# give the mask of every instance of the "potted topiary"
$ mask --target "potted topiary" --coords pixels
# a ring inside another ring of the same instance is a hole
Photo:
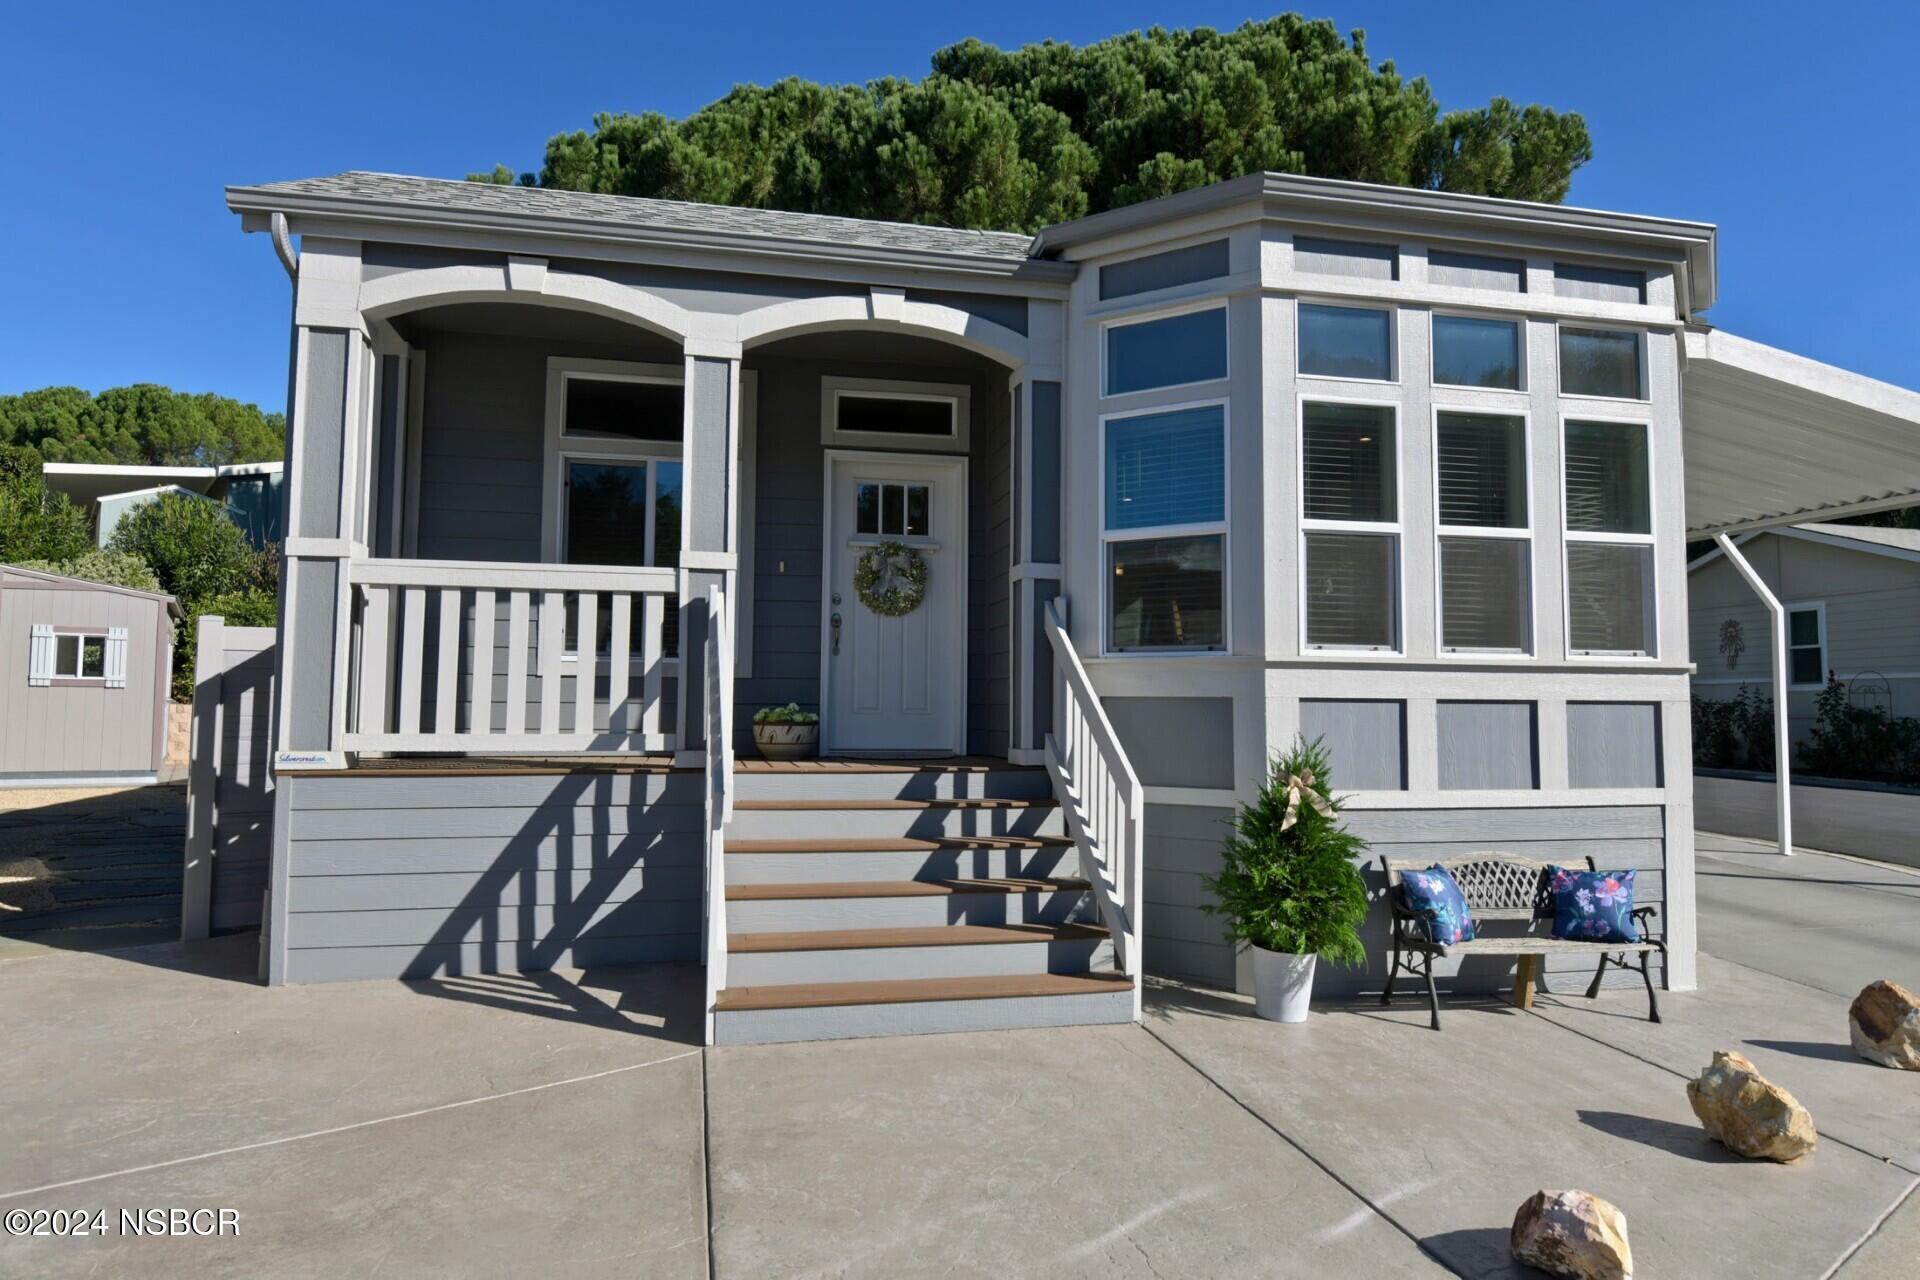
[[[1339,802],[1332,797],[1326,754],[1320,742],[1297,738],[1293,746],[1273,761],[1269,777],[1252,803],[1241,806],[1232,823],[1234,833],[1224,844],[1221,872],[1205,881],[1217,901],[1206,910],[1228,917],[1228,935],[1253,951],[1256,1009],[1261,1018],[1298,1023],[1306,1019],[1317,956],[1342,964],[1364,965],[1365,953],[1359,931],[1369,908],[1365,884],[1356,864],[1367,848],[1364,842],[1338,825]]]
[[[791,702],[783,706],[764,707],[755,712],[753,719],[753,734],[755,743],[762,756],[769,760],[795,760],[808,758],[814,753],[818,738],[819,718],[816,713],[800,709],[797,703]]]

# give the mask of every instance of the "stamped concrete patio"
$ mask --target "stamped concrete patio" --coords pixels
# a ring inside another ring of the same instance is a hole
[[[1239,998],[1162,984],[1153,991],[1146,1025],[699,1050],[697,969],[671,967],[265,990],[252,984],[252,937],[161,947],[99,953],[16,946],[0,954],[1,1209],[231,1208],[239,1214],[238,1238],[0,1239],[0,1275],[443,1275],[448,1274],[1134,1276],[1510,1276],[1505,1233],[1516,1205],[1536,1187],[1586,1187],[1626,1210],[1641,1276],[1914,1276],[1920,1241],[1920,1091],[1913,1076],[1857,1061],[1845,1047],[1845,1000],[1756,970],[1703,959],[1704,993],[1671,996],[1663,1025],[1643,1021],[1644,996],[1539,997],[1531,1015],[1500,1005],[1455,1005],[1437,1035],[1420,1007],[1331,1006],[1294,1029],[1258,1022]],[[1824,1137],[1799,1168],[1736,1160],[1703,1137],[1688,1111],[1682,1083],[1718,1047],[1738,1048],[1807,1103]]]

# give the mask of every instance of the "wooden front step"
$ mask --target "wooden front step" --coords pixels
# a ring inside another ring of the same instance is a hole
[[[1027,893],[1083,891],[1090,887],[1086,880],[1075,877],[1009,877],[989,879],[910,880],[795,884],[741,884],[728,886],[726,896],[729,901],[751,901],[904,897],[937,897],[985,893]]]
[[[991,999],[1131,993],[1131,981],[1123,974],[1035,974],[1016,976],[807,984],[729,988],[719,993],[715,1005],[719,1012]]]
[[[933,837],[821,837],[798,839],[727,839],[727,853],[923,852],[954,849],[1007,848],[1029,849],[1071,847],[1073,841],[1063,836],[1020,836],[961,835]]]

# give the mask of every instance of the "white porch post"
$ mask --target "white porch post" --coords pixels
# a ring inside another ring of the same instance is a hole
[[[682,543],[680,554],[679,620],[678,763],[697,764],[704,760],[705,669],[703,657],[708,631],[708,590],[713,585],[723,586],[728,600],[734,598],[738,523],[741,402],[741,345],[736,342],[689,338],[685,348],[685,446],[682,477]]]
[[[1790,675],[1786,610],[1729,537],[1723,533],[1715,535],[1715,542],[1769,611],[1771,624],[1775,730],[1777,827],[1780,853],[1790,856],[1794,853],[1792,837],[1790,761],[1791,741],[1788,698]]]
[[[1012,514],[1010,584],[1010,697],[1008,758],[1012,763],[1041,764],[1048,734],[1054,729],[1054,659],[1043,624],[1045,605],[1061,593],[1064,532],[1063,436],[1065,397],[1060,364],[1065,311],[1058,303],[1029,301],[1030,359],[1013,375],[1011,432]]]

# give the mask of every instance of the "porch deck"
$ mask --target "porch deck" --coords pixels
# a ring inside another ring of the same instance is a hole
[[[302,776],[348,776],[358,774],[421,777],[449,776],[468,777],[554,776],[581,773],[635,774],[642,773],[702,772],[701,765],[677,765],[667,754],[636,754],[619,756],[490,756],[486,755],[369,757],[354,759],[342,770],[307,770]],[[792,761],[741,759],[734,761],[735,774],[800,774],[839,775],[881,773],[958,772],[970,773],[1023,768],[998,757],[976,755],[949,757],[837,757]]]

